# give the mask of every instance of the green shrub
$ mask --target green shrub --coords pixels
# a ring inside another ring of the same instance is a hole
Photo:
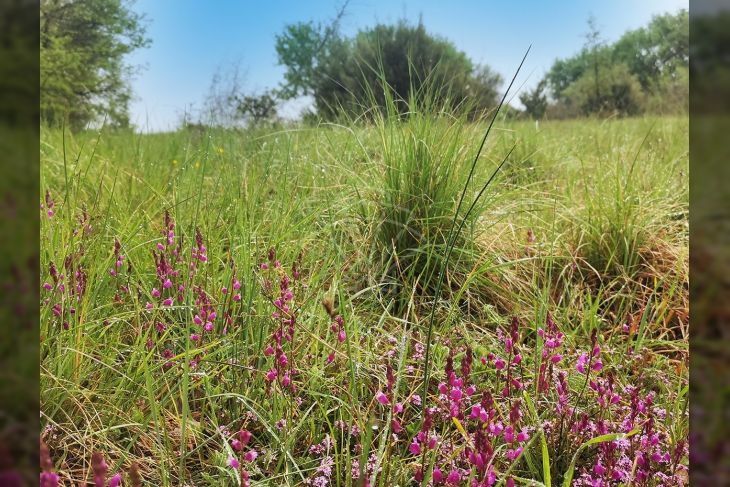
[[[576,108],[584,115],[599,113],[605,114],[634,115],[640,112],[644,101],[644,97],[639,83],[635,76],[631,74],[627,66],[622,64],[601,67],[597,74],[591,70],[587,72],[567,88],[565,94],[569,104]]]
[[[334,27],[325,28],[309,23],[289,25],[277,39],[277,51],[280,63],[287,67],[283,96],[312,95],[318,115],[330,120],[336,119],[343,110],[356,117],[371,106],[384,107],[387,96],[382,89],[371,89],[385,84],[393,94],[392,105],[402,114],[410,109],[408,101],[415,92],[423,93],[426,85],[449,86],[447,99],[440,99],[439,104],[449,103],[452,109],[468,99],[477,112],[493,108],[496,104],[501,76],[486,66],[475,64],[450,41],[428,33],[422,23],[415,25],[402,21],[391,25],[381,24],[360,31],[352,38],[343,38]],[[447,94],[447,90],[431,91],[431,96],[438,97]]]

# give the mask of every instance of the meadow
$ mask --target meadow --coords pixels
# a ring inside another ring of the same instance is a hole
[[[281,485],[348,486],[463,485],[686,485],[688,464],[688,120],[686,116],[526,122],[498,118],[469,176],[489,120],[473,122],[464,117],[416,107],[407,119],[383,116],[359,122],[234,130],[190,128],[171,133],[143,134],[105,129],[78,133],[46,128],[41,131],[40,292],[42,475],[63,485]]]

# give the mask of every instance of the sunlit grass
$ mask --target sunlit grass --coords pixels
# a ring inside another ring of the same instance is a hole
[[[422,460],[408,451],[420,425],[414,394],[421,394],[422,349],[435,276],[427,257],[441,254],[460,187],[485,125],[423,114],[404,121],[243,131],[180,132],[148,135],[106,131],[73,135],[44,129],[41,136],[41,189],[55,201],[53,219],[41,210],[41,282],[52,282],[48,269],[52,261],[60,274],[69,255],[75,272],[81,264],[87,285],[78,302],[62,301],[63,319],[52,312],[58,295],[42,289],[41,324],[41,412],[45,439],[62,480],[75,483],[90,478],[92,451],[103,452],[111,474],[137,464],[148,485],[237,485],[242,476],[227,465],[231,440],[242,427],[252,432],[257,461],[245,464],[254,485],[298,485],[321,474],[322,462],[331,458],[330,486],[360,485],[352,472],[374,477],[375,485],[408,485]],[[481,365],[479,357],[503,353],[504,344],[494,333],[519,318],[525,371],[538,371],[542,344],[536,333],[551,315],[565,335],[565,368],[572,371],[579,352],[589,350],[592,329],[598,331],[604,365],[621,382],[656,390],[655,405],[668,411],[661,430],[671,432],[667,445],[686,439],[687,269],[687,120],[682,118],[600,120],[532,123],[498,121],[482,155],[469,196],[473,196],[513,145],[515,149],[465,233],[446,278],[447,306],[437,310],[433,356],[434,381],[441,383],[449,350],[456,352],[456,369],[466,346],[473,350],[475,383],[500,394],[495,367]],[[264,283],[270,278],[276,295],[282,271],[290,275],[301,254],[301,280],[293,288],[297,319],[295,339],[282,345],[295,367],[296,392],[266,380],[273,358],[264,354],[277,328],[272,295]],[[186,249],[180,264],[183,301],[146,311],[154,287],[160,288],[152,253],[162,242],[165,212],[175,221],[175,237]],[[511,473],[546,482],[539,431],[532,429],[531,442]],[[188,339],[198,329],[194,286],[204,289],[219,314],[214,330],[198,343]],[[553,486],[561,481],[579,444],[548,444]],[[187,274],[196,227],[204,240],[208,259],[190,279]],[[403,414],[382,406],[374,396],[387,388],[387,365],[394,371],[393,401],[405,404]],[[541,422],[554,417],[554,397],[530,394]],[[463,435],[453,423],[442,422],[438,434],[455,442]],[[578,459],[577,471],[593,466],[589,447]],[[115,279],[115,238],[125,259]],[[331,324],[338,313],[343,318],[344,342]],[[233,260],[241,301],[232,301]],[[393,438],[393,415],[399,417],[404,431]],[[267,255],[272,247],[282,267],[275,271]],[[323,443],[328,434],[332,440],[319,454],[309,448]],[[571,387],[577,398],[583,384],[578,376]],[[232,320],[223,335],[223,312]],[[538,419],[524,406],[533,429]],[[332,301],[332,317],[320,302]],[[398,293],[382,292],[396,282]]]

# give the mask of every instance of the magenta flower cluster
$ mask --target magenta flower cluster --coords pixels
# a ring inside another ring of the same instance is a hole
[[[531,441],[536,435],[543,434],[552,458],[553,478],[562,478],[568,462],[582,444],[601,435],[617,434],[615,441],[602,441],[596,448],[584,452],[573,481],[574,485],[601,487],[621,484],[644,485],[683,485],[687,467],[681,462],[688,457],[686,441],[671,445],[669,433],[663,423],[668,412],[653,406],[655,392],[642,393],[640,387],[619,384],[614,373],[605,369],[598,334],[594,331],[591,336],[591,349],[587,352],[570,352],[565,350],[565,337],[552,317],[548,316],[544,328],[538,328],[535,344],[523,343],[519,323],[513,319],[508,330],[496,332],[501,344],[501,351],[482,358],[481,381],[472,380],[473,352],[468,346],[461,348],[461,369],[454,368],[458,349],[450,347],[444,370],[445,380],[439,383],[419,429],[406,448],[416,461],[414,479],[418,483],[427,480],[434,485],[469,485],[473,487],[492,486],[501,480],[507,485],[514,485],[518,476],[530,476],[524,456],[529,450],[540,459],[539,446]],[[535,404],[537,419],[526,407],[524,394],[531,395]],[[524,368],[524,355],[537,356],[538,364]],[[382,405],[390,404],[387,393],[380,392],[375,396]],[[436,433],[452,431],[448,438]]]
[[[88,276],[85,268],[81,261],[83,250],[70,253],[64,260],[63,273],[59,271],[53,262],[49,262],[49,274],[52,282],[45,281],[42,286],[45,292],[43,306],[50,306],[52,315],[62,326],[63,330],[69,330],[70,322],[77,313],[77,306],[81,305],[88,286]]]
[[[275,249],[271,248],[268,253],[268,262],[261,263],[260,268],[264,276],[264,293],[268,294],[274,309],[270,315],[275,324],[273,333],[264,351],[264,355],[271,358],[271,364],[265,376],[270,393],[272,384],[278,383],[282,390],[288,390],[292,395],[296,395],[297,387],[293,379],[297,372],[291,359],[285,350],[285,345],[290,351],[294,350],[294,342],[297,320],[297,306],[294,296],[294,286],[298,280],[299,274],[297,270],[295,279],[290,278],[277,259]],[[278,280],[278,292],[273,291],[273,280]],[[292,269],[296,271],[296,266]]]
[[[102,454],[98,452],[94,452],[92,455],[91,462],[94,480],[94,487],[119,487],[122,482],[122,473],[117,473],[112,476],[107,484],[106,480],[108,473],[108,466]]]
[[[235,453],[228,456],[227,465],[231,468],[240,472],[243,487],[250,487],[250,472],[242,466],[245,464],[250,464],[254,462],[258,456],[258,451],[248,446],[252,437],[251,433],[245,429],[241,428],[236,437],[230,441],[230,446]]]

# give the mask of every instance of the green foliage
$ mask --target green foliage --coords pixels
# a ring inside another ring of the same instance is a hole
[[[637,139],[631,144],[626,143],[627,139],[618,122],[604,125],[602,139],[593,147],[597,155],[595,164],[581,167],[580,184],[571,189],[565,197],[572,199],[582,198],[584,203],[568,214],[571,240],[583,262],[603,277],[622,277],[635,278],[642,268],[647,265],[646,259],[661,246],[656,243],[666,234],[687,235],[687,229],[680,218],[687,209],[688,195],[684,174],[687,169],[685,160],[672,158],[669,154],[677,154],[686,149],[687,139],[687,123],[683,121],[658,125],[644,122],[632,125]]]
[[[286,66],[287,70],[284,74],[286,82],[282,93],[288,98],[311,94],[313,90],[316,62],[332,54],[329,51],[338,43],[339,38],[335,28],[331,26],[326,27],[310,22],[286,25],[283,34],[276,36],[276,49],[280,65]]]
[[[344,38],[338,34],[335,27],[324,27],[310,23],[291,25],[278,37],[276,46],[280,64],[286,66],[284,94],[290,96],[309,94],[313,95],[317,112],[326,118],[334,118],[342,110],[357,115],[372,107],[372,102],[382,109],[386,103],[386,96],[380,88],[385,85],[394,92],[399,111],[406,112],[411,93],[422,92],[422,87],[428,83],[448,87],[440,93],[452,108],[469,99],[473,101],[475,110],[482,110],[494,107],[501,77],[486,66],[477,66],[448,40],[429,34],[421,22],[414,26],[402,21],[394,25],[381,24],[359,32],[352,38]]]
[[[534,89],[520,95],[520,100],[525,107],[527,114],[534,119],[541,119],[545,114],[548,104],[547,96],[544,92],[547,82],[544,78],[538,84]]]
[[[43,120],[50,124],[59,124],[65,121],[71,128],[80,129],[90,122],[105,117],[113,125],[128,126],[128,104],[131,96],[128,79],[133,69],[123,61],[125,56],[134,50],[148,45],[142,17],[131,10],[129,2],[124,0],[42,0],[40,8],[41,37],[40,42],[41,86],[41,113]]]
[[[314,476],[321,459],[309,450],[328,434],[332,439],[332,485],[357,486],[348,474],[373,455],[383,468],[373,485],[411,485],[414,461],[406,446],[417,432],[419,409],[411,398],[422,391],[422,360],[416,355],[433,301],[427,298],[398,313],[367,276],[382,277],[377,244],[387,211],[409,203],[421,213],[408,224],[429,233],[421,254],[443,255],[438,233],[441,211],[452,211],[485,124],[464,124],[465,114],[456,120],[420,99],[418,115],[384,117],[384,124],[233,130],[202,127],[162,134],[135,134],[123,131],[72,134],[41,128],[41,187],[57,201],[53,219],[40,212],[40,284],[49,280],[49,261],[61,266],[68,255],[77,255],[88,277],[88,289],[65,331],[52,312],[52,302],[40,305],[41,388],[40,427],[67,484],[87,484],[89,451],[103,451],[112,471],[126,471],[132,462],[140,463],[145,485],[234,485],[234,473],[225,463],[231,437],[243,426],[254,434],[252,445],[261,454],[251,466],[252,484],[299,485]],[[672,388],[686,385],[687,369],[679,366],[688,342],[674,331],[686,292],[686,275],[681,272],[687,257],[687,122],[686,118],[545,121],[536,132],[533,123],[498,120],[483,151],[466,198],[467,204],[515,142],[514,169],[532,173],[529,178],[498,178],[486,195],[488,202],[457,244],[444,286],[445,299],[437,300],[432,349],[434,382],[442,381],[447,342],[473,346],[476,358],[505,350],[493,332],[515,314],[526,330],[540,326],[548,310],[578,350],[591,350],[586,329],[600,327],[604,350],[617,350],[605,364],[620,384],[634,380],[637,369],[646,387],[656,386],[656,406],[667,409],[666,423],[674,432],[669,444],[686,439],[686,419]],[[186,289],[202,286],[218,310],[226,300],[220,289],[231,280],[230,258],[234,260],[243,298],[233,312],[228,334],[208,334],[205,347],[188,345],[187,335],[195,329],[192,299],[166,309],[142,311],[153,287],[160,287],[151,250],[162,237],[164,210],[170,211],[186,257],[200,227],[210,261]],[[308,287],[295,297],[299,314],[291,359],[297,361],[297,396],[267,392],[261,337],[275,332],[272,303],[258,269],[269,247],[275,247],[284,272],[302,251],[302,278]],[[591,287],[585,265],[594,247],[601,256],[612,255],[611,232],[623,225],[625,235],[641,230],[641,248],[666,248],[664,255],[679,255],[669,266],[637,267],[651,273],[642,284],[623,279],[619,290]],[[555,402],[533,400],[536,412],[524,418],[535,440],[512,472],[543,483],[545,464],[552,466],[552,486],[559,485],[579,443],[559,449],[547,434],[548,458],[541,467],[540,425],[551,416]],[[404,404],[402,441],[393,442],[388,414],[372,397],[386,385],[386,365],[396,368],[395,400]],[[334,363],[325,365],[336,340],[320,301],[330,295],[345,321],[348,342],[338,346]],[[640,354],[623,353],[638,342],[620,330],[626,316],[643,316]],[[158,350],[146,348],[148,339],[169,341],[175,354],[168,370]],[[473,376],[477,385],[497,384],[494,371],[475,361]],[[121,281],[111,276],[114,238],[126,258]],[[587,448],[577,457],[576,474],[593,465],[594,449]],[[526,375],[539,367],[540,348],[522,358]],[[461,441],[454,427],[439,432],[445,444]],[[594,397],[587,386],[579,411],[590,411]],[[647,282],[656,303],[642,314]],[[88,209],[92,233],[84,233],[78,220]],[[196,371],[184,364],[204,353]],[[573,399],[583,390],[583,382],[570,385]],[[348,434],[337,423],[363,431],[359,436]],[[169,326],[160,334],[153,324],[158,320]],[[418,254],[406,241],[406,257]],[[562,358],[572,369],[573,355]],[[115,283],[130,286],[125,295]],[[52,294],[41,288],[41,300]]]
[[[577,114],[585,115],[594,114],[608,114],[635,115],[642,110],[643,96],[639,82],[622,63],[605,67],[598,72],[588,71],[566,89],[565,96],[568,105],[573,108]]]
[[[256,125],[276,119],[277,115],[277,110],[278,100],[275,93],[271,91],[267,91],[256,96],[251,94],[238,96],[235,99],[237,113],[250,124]]]
[[[223,127],[230,128],[237,127],[256,126],[264,123],[277,121],[278,107],[280,100],[280,93],[276,90],[268,90],[258,93],[253,93],[245,91],[242,85],[242,76],[237,63],[216,70],[212,77],[202,110],[192,116],[192,118],[197,118],[196,124],[202,126]],[[185,126],[189,125],[188,113],[180,125]]]
[[[590,52],[584,48],[575,56],[565,59],[560,59],[556,60],[551,68],[547,73],[545,77],[549,86],[552,95],[555,100],[560,101],[565,99],[565,90],[585,72],[587,71],[590,65]]]
[[[684,113],[688,112],[689,108],[689,69],[686,67],[679,67],[672,73],[663,74],[659,79],[651,93],[647,96],[646,103],[646,111],[659,114]]]
[[[649,91],[653,90],[663,77],[674,74],[678,70],[687,67],[689,60],[689,18],[687,10],[681,10],[676,14],[667,14],[655,16],[646,27],[627,32],[612,47],[614,62],[620,62],[626,64],[633,75],[637,77],[643,89]]]
[[[378,264],[381,282],[389,285],[389,289],[398,291],[399,297],[409,296],[416,288],[419,295],[434,293],[439,266],[446,253],[447,237],[457,209],[457,199],[466,178],[468,158],[473,155],[469,141],[471,132],[466,124],[464,113],[451,113],[446,106],[437,104],[437,97],[430,92],[421,96],[412,94],[407,107],[409,117],[401,122],[399,111],[404,108],[397,105],[393,93],[385,88],[385,112],[375,111],[375,124],[382,153],[383,177],[377,180],[374,191],[378,223],[373,241],[373,261]],[[470,238],[462,238],[456,244],[458,250],[468,251]],[[471,222],[479,216],[478,211],[473,213]]]
[[[589,22],[590,31],[587,35],[586,44],[578,54],[569,58],[556,60],[545,78],[555,102],[564,106],[559,109],[566,115],[576,115],[574,108],[578,107],[578,113],[594,113],[608,110],[617,110],[623,113],[635,113],[642,108],[639,99],[648,97],[653,98],[654,102],[643,107],[663,111],[686,110],[688,80],[684,74],[689,62],[689,22],[687,10],[681,10],[675,14],[656,15],[647,26],[627,32],[614,44],[602,43],[595,23]],[[619,76],[615,83],[606,83],[606,77]],[[588,85],[593,82],[593,95],[588,95]],[[577,100],[572,98],[577,94],[581,97]]]

